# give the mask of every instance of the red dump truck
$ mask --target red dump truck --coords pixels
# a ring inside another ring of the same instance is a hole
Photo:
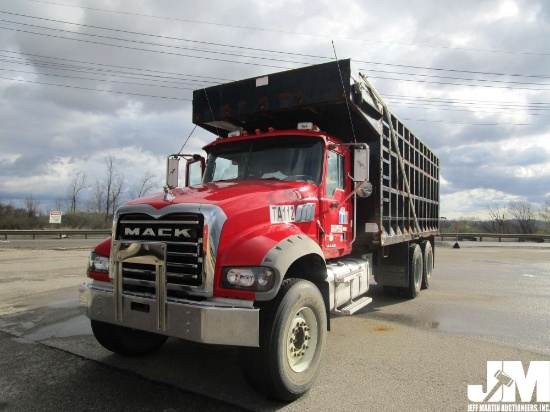
[[[387,291],[413,297],[430,285],[434,259],[434,238],[439,232],[439,161],[435,154],[391,112],[365,76],[353,70],[348,59],[220,85],[193,91],[193,123],[212,133],[214,140],[203,148],[207,156],[175,154],[168,157],[167,182],[164,192],[125,203],[114,215],[112,237],[96,247],[89,260],[88,275],[92,282],[80,286],[80,308],[91,320],[93,333],[102,346],[125,357],[147,354],[159,348],[169,336],[206,344],[239,346],[242,374],[252,387],[267,396],[286,401],[297,399],[311,387],[319,372],[331,315],[351,315],[372,301],[368,294],[370,276]],[[185,186],[178,186],[179,159],[185,159]]]

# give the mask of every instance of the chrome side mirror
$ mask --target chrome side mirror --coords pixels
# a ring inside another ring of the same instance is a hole
[[[365,198],[371,196],[373,192],[373,187],[371,183],[367,181],[364,181],[357,190],[356,193],[358,197]]]
[[[166,186],[170,188],[174,188],[178,187],[179,183],[179,157],[175,156],[170,156],[167,160]]]
[[[365,144],[363,145],[359,145],[354,148],[353,179],[356,182],[361,182],[369,180],[369,163],[370,151],[368,146]]]

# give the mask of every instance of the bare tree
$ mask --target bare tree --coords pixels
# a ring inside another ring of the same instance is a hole
[[[546,233],[550,233],[550,197],[548,197],[546,201],[545,206],[544,204],[539,212],[539,214],[544,226],[544,230]]]
[[[111,215],[115,212],[116,208],[120,205],[123,188],[124,178],[122,174],[116,169],[116,158],[113,154],[109,154],[105,159],[106,172],[104,180],[96,180],[91,187],[90,198],[88,202],[88,210],[105,216],[105,221],[109,220]]]
[[[81,191],[88,188],[87,183],[87,176],[85,172],[77,172],[73,179],[71,181],[68,189],[66,198],[68,206],[68,210],[73,213],[76,212],[78,205],[78,199]]]
[[[37,200],[35,200],[31,194],[28,198],[26,198],[24,202],[25,206],[26,214],[27,212],[28,217],[33,219],[37,217],[39,213],[40,202]]]
[[[88,211],[95,213],[100,214],[104,212],[104,195],[103,184],[100,180],[96,180],[90,188],[90,196],[88,202]]]
[[[59,196],[57,197],[56,197],[53,204],[54,210],[59,211],[63,211],[66,204],[66,199],[60,196]]]
[[[532,205],[530,201],[517,201],[515,202],[510,202],[508,209],[510,214],[514,219],[519,233],[526,234],[530,234],[534,233],[536,228],[536,224],[534,218],[534,211]]]
[[[138,183],[130,188],[129,193],[130,198],[133,199],[139,198],[145,196],[148,192],[152,190],[159,185],[157,181],[157,175],[149,170],[146,170],[140,179]]]
[[[507,209],[503,208],[498,205],[495,205],[488,208],[489,219],[484,225],[486,230],[492,233],[501,233],[501,234],[510,232],[510,222],[508,216]]]
[[[38,200],[34,199],[32,195],[31,195],[24,200],[25,210],[26,217],[25,228],[32,228],[37,227],[38,223],[38,218],[40,214],[40,203]]]
[[[117,159],[111,152],[105,159],[106,169],[106,179],[104,188],[105,194],[104,198],[105,206],[105,220],[108,221],[110,217],[115,211],[120,204],[123,187],[124,177],[117,169],[115,164]]]

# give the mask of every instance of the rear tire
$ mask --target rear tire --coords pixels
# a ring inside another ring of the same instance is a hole
[[[257,391],[269,397],[284,401],[294,401],[307,392],[317,378],[325,345],[327,326],[326,310],[323,299],[318,289],[313,283],[300,279],[289,279],[284,281],[278,294],[274,300],[262,304],[260,311],[260,348],[240,348],[240,363],[243,375],[248,384]]]
[[[425,241],[421,243],[423,254],[423,272],[422,285],[422,289],[428,289],[430,285],[433,267],[433,250],[430,241]]]
[[[418,244],[411,244],[409,247],[409,285],[407,289],[407,297],[414,299],[418,294],[420,292],[423,278],[423,265],[422,250]]]
[[[136,356],[142,356],[154,352],[167,340],[167,336],[152,333],[129,328],[117,325],[91,320],[91,325],[93,333],[98,342],[104,347],[109,350],[120,355],[129,357]]]

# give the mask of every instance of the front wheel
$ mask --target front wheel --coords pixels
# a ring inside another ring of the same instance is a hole
[[[142,356],[154,352],[167,340],[167,336],[156,334],[98,321],[91,319],[91,325],[93,333],[98,342],[104,347],[109,350],[123,356]]]
[[[299,279],[289,279],[284,281],[278,294],[274,300],[263,304],[260,310],[260,348],[240,348],[240,364],[245,379],[251,387],[269,397],[285,401],[293,401],[307,392],[317,378],[325,345],[327,326],[326,310],[322,296],[316,286],[311,282]]]

